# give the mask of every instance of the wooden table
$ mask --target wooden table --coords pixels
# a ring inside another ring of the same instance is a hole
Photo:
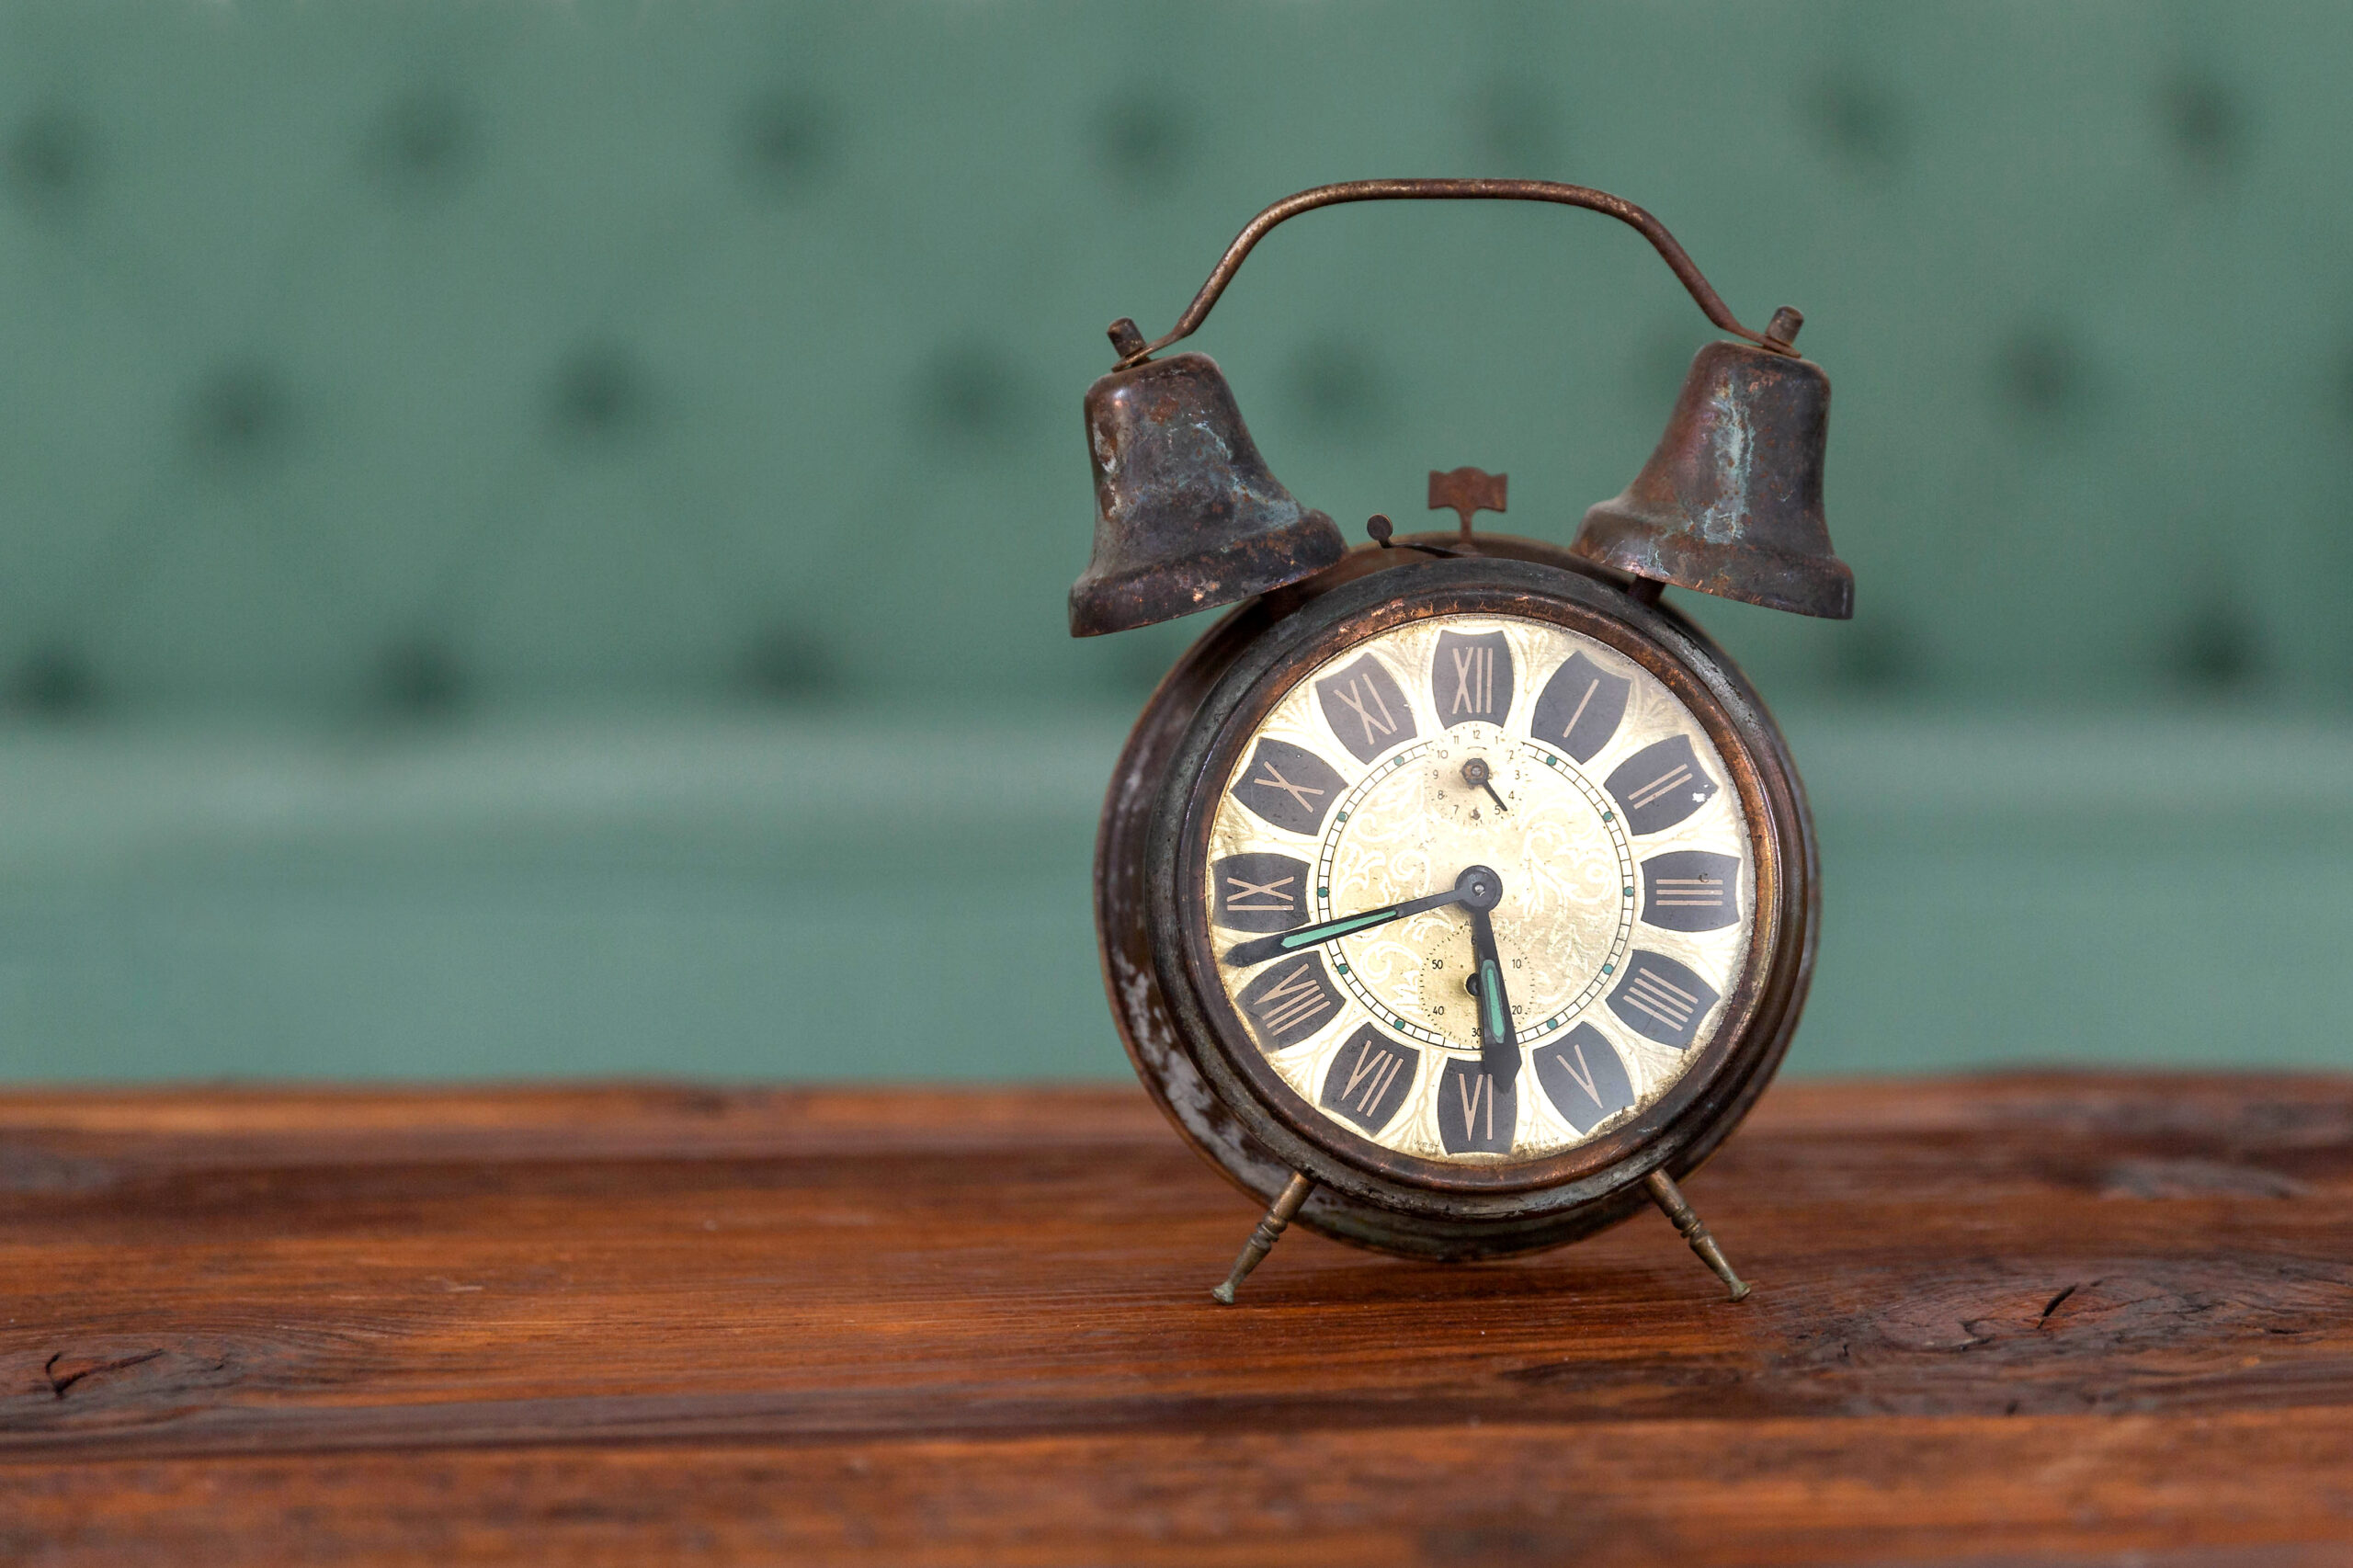
[[[2002,1562],[2271,1564],[2353,1561],[2353,1080],[2058,1076],[1782,1086],[1688,1192],[1758,1291],[1734,1306],[1654,1214],[1577,1248],[1519,1263],[1447,1268],[1389,1261],[1294,1233],[1227,1310],[1208,1298],[1256,1216],[1128,1089],[732,1093],[636,1087],[437,1092],[22,1093],[0,1100],[6,1306],[0,1341],[0,1562],[405,1561],[613,1562],[1535,1564]]]

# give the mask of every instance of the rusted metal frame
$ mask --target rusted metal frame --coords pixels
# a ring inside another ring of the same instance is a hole
[[[1722,330],[1778,353],[1794,353],[1784,340],[1743,326],[1666,227],[1644,209],[1616,196],[1591,187],[1550,181],[1514,179],[1428,178],[1358,180],[1318,187],[1294,194],[1264,209],[1237,234],[1171,331],[1151,343],[1135,344],[1120,331],[1133,332],[1132,323],[1115,324],[1112,334],[1122,353],[1117,368],[1127,369],[1194,333],[1200,326],[1247,256],[1269,231],[1293,217],[1324,207],[1364,201],[1408,199],[1497,199],[1538,201],[1583,208],[1617,219],[1642,233],[1678,278],[1711,322]]]

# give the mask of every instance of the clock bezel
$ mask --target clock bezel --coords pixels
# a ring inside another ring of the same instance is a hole
[[[1635,601],[1606,574],[1539,542],[1482,535],[1483,554],[1456,561],[1361,550],[1324,575],[1234,611],[1178,663],[1140,720],[1108,799],[1097,862],[1098,920],[1112,1006],[1140,1074],[1188,1140],[1244,1189],[1267,1198],[1296,1169],[1319,1184],[1299,1222],[1358,1244],[1423,1257],[1495,1256],[1556,1244],[1612,1222],[1645,1200],[1638,1184],[1654,1167],[1680,1175],[1699,1164],[1745,1113],[1785,1049],[1810,972],[1814,937],[1812,831],[1784,745],[1753,691],[1707,640],[1673,611]],[[1596,636],[1654,672],[1699,719],[1731,775],[1757,858],[1757,918],[1748,960],[1702,1056],[1670,1093],[1619,1131],[1559,1155],[1481,1170],[1402,1156],[1341,1131],[1285,1085],[1277,1095],[1244,1070],[1258,1049],[1213,981],[1205,997],[1187,934],[1209,931],[1200,892],[1208,806],[1257,717],[1314,664],[1392,623],[1449,612],[1526,614]]]
[[[1181,766],[1182,795],[1163,804],[1176,824],[1162,841],[1176,853],[1154,858],[1176,870],[1172,888],[1183,991],[1206,1017],[1220,1066],[1286,1129],[1346,1165],[1385,1182],[1452,1193],[1507,1193],[1561,1187],[1611,1168],[1671,1126],[1731,1062],[1756,1010],[1778,931],[1782,856],[1747,747],[1722,702],[1672,652],[1548,580],[1553,574],[1516,563],[1439,562],[1418,573],[1404,593],[1340,593],[1297,619],[1293,635],[1240,662],[1213,689],[1194,723],[1206,744]],[[1211,829],[1226,785],[1271,710],[1317,668],[1400,625],[1446,615],[1505,616],[1557,625],[1598,641],[1649,670],[1695,718],[1724,762],[1755,855],[1756,918],[1746,961],[1727,992],[1714,1029],[1690,1048],[1690,1064],[1660,1099],[1610,1132],[1556,1153],[1510,1162],[1449,1162],[1391,1150],[1327,1116],[1276,1072],[1220,982],[1204,888]]]

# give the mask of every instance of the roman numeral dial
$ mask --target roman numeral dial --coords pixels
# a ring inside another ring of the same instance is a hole
[[[1296,835],[1315,835],[1346,784],[1340,774],[1321,757],[1302,745],[1274,739],[1262,739],[1232,791],[1233,797],[1265,821]]]
[[[1625,1128],[1700,1062],[1748,962],[1757,855],[1713,730],[1647,666],[1616,646],[1549,622],[1502,615],[1447,614],[1397,622],[1313,661],[1248,707],[1250,730],[1220,744],[1217,776],[1189,798],[1206,821],[1206,852],[1191,861],[1200,919],[1185,963],[1222,998],[1208,1009],[1243,1077],[1293,1096],[1284,1114],[1335,1140],[1436,1162],[1486,1165],[1545,1158]]]
[[[1740,860],[1737,857],[1699,849],[1661,854],[1643,862],[1643,921],[1648,925],[1674,931],[1705,932],[1733,925],[1739,918]]]
[[[1564,1040],[1535,1051],[1531,1059],[1537,1079],[1559,1114],[1580,1132],[1586,1132],[1637,1103],[1631,1079],[1615,1047],[1592,1025],[1580,1023]]]
[[[1700,1025],[1719,997],[1717,992],[1691,968],[1660,953],[1638,950],[1617,989],[1609,996],[1608,1006],[1634,1033],[1681,1051],[1695,1042]]]
[[[1329,979],[1321,955],[1307,953],[1270,967],[1239,994],[1236,1002],[1256,1028],[1262,1047],[1270,1053],[1302,1043],[1343,1014],[1343,997]]]

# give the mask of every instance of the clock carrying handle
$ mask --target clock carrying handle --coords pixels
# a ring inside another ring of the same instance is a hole
[[[1358,180],[1318,187],[1290,196],[1262,210],[1235,237],[1170,333],[1145,344],[1131,321],[1123,318],[1110,328],[1121,369],[1132,366],[1198,330],[1249,253],[1268,232],[1289,219],[1319,208],[1359,201],[1410,199],[1501,199],[1540,201],[1588,209],[1617,219],[1640,232],[1656,250],[1714,325],[1770,351],[1795,356],[1790,342],[1801,319],[1793,310],[1779,313],[1763,335],[1741,324],[1673,235],[1648,211],[1620,198],[1591,187],[1548,181],[1506,179],[1437,178]]]

